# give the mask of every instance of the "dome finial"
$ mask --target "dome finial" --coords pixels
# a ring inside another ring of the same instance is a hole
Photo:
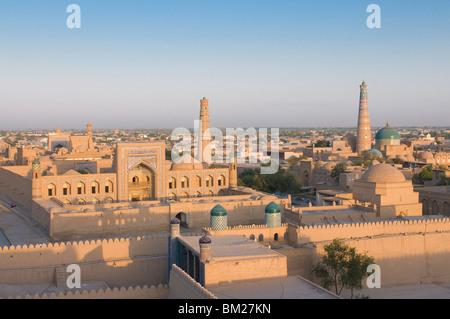
[[[390,124],[388,120],[386,126],[390,126]]]

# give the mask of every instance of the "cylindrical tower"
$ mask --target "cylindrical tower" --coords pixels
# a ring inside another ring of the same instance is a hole
[[[169,282],[170,278],[170,271],[172,267],[173,263],[174,264],[178,265],[178,237],[180,237],[180,221],[178,218],[174,217],[174,218],[170,220],[170,236],[168,239],[168,263],[167,268],[168,266],[167,277],[167,282]]]
[[[368,107],[368,103],[367,86],[364,80],[360,86],[360,95],[359,112],[358,117],[357,132],[356,151],[360,156],[363,152],[371,149],[371,137],[370,120]]]
[[[92,149],[93,147],[92,130],[92,125],[88,120],[87,127],[88,144],[88,149]]]
[[[210,217],[210,226],[213,231],[220,231],[227,230],[227,212],[225,208],[219,204],[218,204],[211,210]]]
[[[207,147],[211,140],[210,131],[209,132],[210,127],[209,112],[209,100],[204,97],[200,101],[201,105],[200,106],[200,121],[201,125],[200,132],[201,135],[198,141],[201,142],[201,148],[198,149],[201,151],[201,156],[200,154],[199,161],[201,158],[201,162],[210,162],[211,158],[210,153],[205,155],[204,151],[206,147]]]
[[[237,183],[237,165],[235,161],[233,161],[229,163],[229,188],[235,188],[238,186]]]
[[[274,202],[270,202],[265,208],[265,223],[269,228],[281,227],[281,210],[280,206],[276,203]]]
[[[200,262],[204,263],[210,260],[211,260],[211,240],[210,238],[206,236],[202,236],[199,240],[200,250]]]
[[[40,162],[38,158],[37,158],[33,160],[32,165],[32,199],[35,200],[41,200],[42,198],[42,186],[41,171]]]

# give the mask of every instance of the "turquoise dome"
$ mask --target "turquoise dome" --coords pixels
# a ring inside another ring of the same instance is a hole
[[[211,216],[227,216],[227,212],[225,208],[219,204],[218,203],[211,211]]]
[[[387,125],[383,128],[381,129],[377,132],[375,137],[376,141],[387,140],[397,140],[399,141],[401,137],[397,130],[389,126],[389,123],[387,123]]]
[[[382,156],[382,154],[379,150],[375,149],[369,149],[371,150],[367,151],[370,155],[378,156]]]
[[[270,202],[265,208],[265,213],[269,214],[273,214],[280,213],[281,211],[281,209],[279,205],[274,202]]]

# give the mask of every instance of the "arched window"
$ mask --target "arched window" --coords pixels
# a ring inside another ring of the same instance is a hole
[[[177,200],[177,197],[175,193],[170,193],[168,197],[169,200]]]
[[[176,187],[176,179],[172,177],[169,179],[169,183],[168,185],[169,189],[175,189]]]
[[[181,187],[184,188],[188,188],[189,186],[189,181],[187,177],[185,176],[184,175],[181,179]]]
[[[49,197],[54,196],[56,196],[56,186],[52,183],[48,185],[48,195]]]
[[[85,184],[81,182],[80,181],[77,185],[77,194],[80,195],[85,194]]]
[[[222,175],[220,175],[217,181],[218,186],[224,186],[225,184],[225,177]]]
[[[106,194],[114,192],[113,191],[113,184],[112,182],[108,180],[107,182],[106,180],[105,187],[105,192]]]
[[[136,184],[139,183],[139,178],[136,176],[135,175],[132,179],[132,183]]]
[[[183,198],[189,198],[189,194],[187,192],[183,192],[182,197]]]
[[[70,184],[66,183],[64,183],[62,189],[62,195],[64,196],[71,195],[71,189]]]
[[[92,204],[99,204],[100,203],[99,199],[95,198],[92,200]]]
[[[91,184],[91,192],[92,194],[96,194],[99,193],[99,183],[95,181],[94,180]]]
[[[206,187],[213,187],[214,185],[214,181],[212,177],[213,176],[208,175],[206,178]]]
[[[105,203],[112,203],[113,201],[114,200],[110,197],[108,197],[105,199]]]
[[[201,197],[201,194],[198,190],[195,194],[196,197]]]
[[[86,202],[82,199],[78,199],[78,205],[86,205]]]

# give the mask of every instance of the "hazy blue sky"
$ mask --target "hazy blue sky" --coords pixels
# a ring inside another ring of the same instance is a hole
[[[0,129],[29,128],[83,128],[89,120],[95,128],[147,128],[192,127],[199,114],[199,100],[205,95],[210,101],[211,125],[218,127],[356,126],[360,84],[364,78],[368,85],[370,114],[373,126],[383,126],[388,119],[393,126],[424,125],[450,126],[450,1],[378,0],[329,1],[247,0],[189,0],[171,1],[129,0],[125,1],[101,0],[0,0]],[[81,7],[81,29],[70,29],[66,27],[67,7],[72,2]],[[381,8],[381,29],[368,29],[366,6],[376,2]]]

